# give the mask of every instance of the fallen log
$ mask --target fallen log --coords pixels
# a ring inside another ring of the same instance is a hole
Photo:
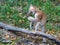
[[[58,40],[56,40],[56,38],[49,34],[47,34],[40,32],[33,32],[29,30],[21,28],[16,27],[9,25],[5,24],[2,22],[0,22],[0,28],[2,28],[9,31],[20,32],[24,33],[22,34],[27,34],[31,36],[31,35],[35,36],[41,36],[50,40],[53,41],[58,45],[60,45],[60,41]],[[37,37],[37,38],[38,38],[39,37]]]

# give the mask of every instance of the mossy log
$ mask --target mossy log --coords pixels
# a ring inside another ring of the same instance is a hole
[[[9,25],[6,24],[2,22],[0,22],[0,28],[10,31],[17,34],[18,35],[23,36],[23,38],[25,34],[28,35],[30,35],[26,37],[32,38],[37,40],[38,38],[39,40],[39,36],[43,37],[55,42],[57,45],[60,45],[60,41],[58,40],[54,37],[52,35],[43,33],[38,31],[39,32],[33,32],[29,30],[21,28],[16,27]],[[16,33],[17,32],[19,33]]]

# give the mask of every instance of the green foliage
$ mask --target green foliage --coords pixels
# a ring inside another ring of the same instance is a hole
[[[14,25],[15,26],[21,27],[24,28],[28,28],[29,30],[29,23],[30,23],[27,18],[26,15],[28,11],[28,9],[30,5],[31,4],[42,10],[44,13],[45,11],[45,13],[47,17],[48,23],[47,21],[46,28],[48,30],[53,30],[51,29],[60,30],[60,28],[59,28],[56,26],[54,24],[55,21],[60,21],[60,5],[56,5],[52,2],[51,1],[53,0],[4,0],[4,2],[2,3],[0,3],[0,21],[3,22]],[[7,45],[14,45],[15,43],[16,42],[12,42],[12,44],[6,44]],[[5,44],[1,44],[0,42],[0,45],[5,45]],[[21,7],[23,8],[20,8]],[[19,8],[21,9],[18,9]],[[18,12],[18,10],[19,10],[19,11]]]
[[[35,5],[35,6],[43,11],[44,11],[47,16],[48,23],[49,22],[55,22],[56,20],[60,20],[60,5],[57,6],[49,0],[4,0],[5,2],[0,4],[0,10],[1,8],[0,13],[0,21],[6,22],[7,23],[11,23],[15,25],[16,26],[23,27],[24,28],[28,28],[29,26],[29,21],[27,19],[26,14],[28,11],[28,9],[30,5],[31,4]],[[20,8],[21,6],[22,8],[21,7],[22,11],[19,12],[17,9]],[[47,26],[49,30],[50,26],[52,29],[53,25],[52,28],[50,24]],[[17,8],[17,7],[18,7],[19,8]]]

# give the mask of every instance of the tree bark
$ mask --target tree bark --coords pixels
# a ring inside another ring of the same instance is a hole
[[[50,40],[53,41],[58,45],[60,45],[60,41],[58,40],[56,40],[56,38],[49,34],[47,34],[40,32],[33,32],[29,30],[21,28],[16,27],[9,25],[5,24],[2,22],[0,22],[0,28],[2,28],[9,31],[17,32],[21,32],[23,36],[24,33],[25,34],[30,35],[30,38],[32,35],[33,38],[38,39],[38,37],[33,37],[36,36],[41,36]]]

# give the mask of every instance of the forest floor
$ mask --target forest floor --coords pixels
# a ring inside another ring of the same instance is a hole
[[[4,29],[0,29],[0,45],[32,45],[30,44],[34,45],[38,45],[34,43],[33,42],[35,41],[32,42],[26,39],[16,35],[11,32],[8,31]],[[57,32],[53,30],[51,31],[47,31],[46,34],[50,34],[54,36],[57,40],[60,40],[60,32],[58,30]],[[55,43],[50,41],[50,40],[47,39],[47,45],[57,45]],[[40,40],[40,45],[43,45],[41,42]]]

